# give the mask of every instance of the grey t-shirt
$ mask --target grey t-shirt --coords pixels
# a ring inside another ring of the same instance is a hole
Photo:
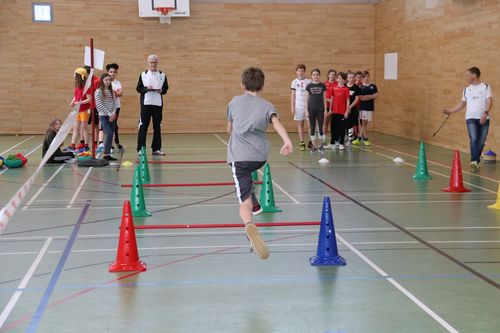
[[[269,143],[267,139],[266,132],[267,128],[271,121],[271,116],[278,113],[273,105],[261,97],[248,94],[245,94],[234,97],[228,106],[227,113],[228,121],[232,123],[232,133],[230,137],[227,153],[227,159],[228,163],[242,161],[266,161],[268,156],[269,148]]]

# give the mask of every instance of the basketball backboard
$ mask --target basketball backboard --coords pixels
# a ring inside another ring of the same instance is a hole
[[[190,11],[189,0],[138,0],[139,17],[156,17],[160,16],[160,12],[155,10],[154,8],[163,7],[175,7],[176,9],[172,12],[171,17],[190,17]]]

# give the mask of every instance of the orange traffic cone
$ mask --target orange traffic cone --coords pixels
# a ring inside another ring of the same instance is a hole
[[[461,164],[460,159],[460,155],[458,150],[455,150],[454,154],[454,158],[453,162],[452,169],[449,186],[445,188],[441,189],[444,191],[449,192],[470,192],[471,190],[464,187],[463,182]]]
[[[146,271],[146,264],[141,261],[138,254],[135,232],[131,210],[130,201],[125,201],[123,207],[122,220],[120,228],[120,234],[116,259],[109,267],[109,272],[143,271]]]

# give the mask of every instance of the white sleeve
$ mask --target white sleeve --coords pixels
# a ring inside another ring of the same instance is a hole
[[[291,88],[292,90],[296,90],[295,87],[294,82],[295,84],[295,80],[293,80],[291,84]]]
[[[493,96],[490,85],[486,84],[486,98],[488,98],[493,97]]]
[[[466,93],[466,88],[464,88],[462,94],[462,96],[461,101],[463,102],[467,102]]]

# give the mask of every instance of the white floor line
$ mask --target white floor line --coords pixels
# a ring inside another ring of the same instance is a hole
[[[490,193],[494,193],[496,194],[497,192],[491,190],[468,182],[463,181],[463,183],[468,185],[482,190]],[[387,158],[392,160],[394,157],[381,153],[372,151],[368,149],[362,148],[361,147],[362,150],[376,154]],[[429,174],[430,173],[436,174],[449,179],[449,176],[439,172],[433,170],[429,170]],[[409,166],[416,167],[414,164],[406,162],[402,162],[402,164],[405,164]]]
[[[378,205],[395,204],[430,204],[453,203],[491,203],[491,200],[432,200],[427,201],[415,200],[383,201],[368,201],[362,200],[361,203],[369,205],[370,204]],[[26,209],[30,211],[56,211],[72,209],[81,209],[77,206],[76,201],[73,201],[65,207],[33,207]],[[236,207],[238,203],[229,203],[225,204],[196,204],[189,206],[192,207],[204,208],[217,207]],[[279,206],[289,206],[304,205],[302,206],[322,205],[322,202],[303,202],[299,203],[279,203]],[[148,205],[149,210],[175,208],[180,205]],[[92,210],[104,210],[111,209],[118,210],[124,207],[120,205],[118,206],[93,206]],[[351,201],[337,201],[333,203],[334,206],[347,205],[356,205]],[[79,188],[75,194],[76,196],[81,189]],[[74,205],[78,207],[73,207]]]
[[[94,167],[89,167],[88,171],[87,172],[79,185],[75,193],[71,199],[69,203],[66,207],[66,209],[72,208],[72,206],[75,202],[79,194],[83,187],[93,168]]]
[[[337,239],[338,239],[353,252],[364,261],[378,273],[385,278],[390,283],[394,286],[431,317],[442,326],[449,332],[458,333],[458,331],[421,301],[395,280],[389,277],[389,275],[350,243],[345,240],[344,238],[337,234]]]
[[[16,304],[33,275],[46,252],[49,246],[52,241],[52,238],[48,237],[45,242],[31,266],[23,278],[18,287],[5,307],[0,315],[0,329],[2,328],[11,312]]]
[[[382,148],[383,149],[397,153],[402,155],[414,158],[418,160],[418,156],[403,152],[383,146],[382,145],[372,144],[373,146]],[[499,181],[495,179],[477,174],[462,170],[462,173],[465,174],[472,175],[478,177],[495,182],[495,183],[499,183]],[[431,164],[437,165],[448,169],[451,169],[451,167],[447,165],[442,164],[438,162],[433,161],[427,158],[427,162]]]
[[[296,204],[300,204],[300,202],[292,196],[286,191],[276,182],[273,179],[272,183],[285,195],[289,198]],[[227,146],[228,146],[228,143],[224,140],[217,134],[214,134],[215,136]],[[258,169],[259,174],[263,175],[263,172],[259,170]]]
[[[199,249],[208,249],[234,247],[248,247],[248,244],[234,244],[230,245],[203,245],[181,246],[146,247],[139,247],[138,251],[174,250]],[[358,245],[408,245],[421,244],[416,241],[359,241],[357,242],[352,242],[349,244]],[[431,241],[428,243],[439,244],[492,244],[500,243],[500,240],[480,240],[464,241]],[[317,241],[312,243],[268,243],[269,247],[317,247]],[[115,252],[116,248],[94,248],[90,249],[82,249],[72,250],[72,253],[83,253],[106,252]],[[0,252],[0,256],[21,255],[30,255],[38,253],[34,251],[24,251],[22,252]],[[64,252],[61,250],[47,251],[48,254],[56,254]],[[337,242],[337,245],[346,245],[341,242]],[[243,237],[243,233],[239,234]]]
[[[27,153],[23,155],[28,156],[30,155],[37,150],[43,145],[41,144],[39,144],[39,145],[35,147],[35,148],[28,152],[29,153]]]
[[[137,237],[143,237],[182,236],[213,236],[236,235],[244,234],[244,230],[234,231],[225,231],[221,230],[215,231],[196,231],[180,231],[137,233]],[[453,227],[438,226],[436,227],[408,227],[407,230],[419,232],[420,231],[478,231],[499,230],[500,226],[475,226]],[[336,232],[388,232],[399,231],[399,229],[391,227],[382,227],[380,228],[337,228]],[[0,239],[0,245],[2,242],[19,241],[45,240],[48,236],[38,236],[10,237],[2,236]],[[272,234],[314,233],[319,232],[317,228],[313,229],[309,228],[295,229],[282,229],[271,231]],[[118,233],[111,234],[79,234],[77,239],[93,238],[118,238]],[[49,236],[55,240],[64,240],[70,237],[66,235],[59,236]],[[267,233],[266,229],[262,229],[260,234],[265,234]]]
[[[39,189],[30,199],[24,206],[22,209],[22,210],[26,210],[36,199],[47,186],[55,177],[62,169],[65,165],[66,164],[62,164],[54,173]]]
[[[1,155],[3,156],[4,155],[8,152],[12,150],[20,145],[33,138],[35,136],[30,136],[30,137],[9,148],[5,151],[1,153],[0,154]]]

